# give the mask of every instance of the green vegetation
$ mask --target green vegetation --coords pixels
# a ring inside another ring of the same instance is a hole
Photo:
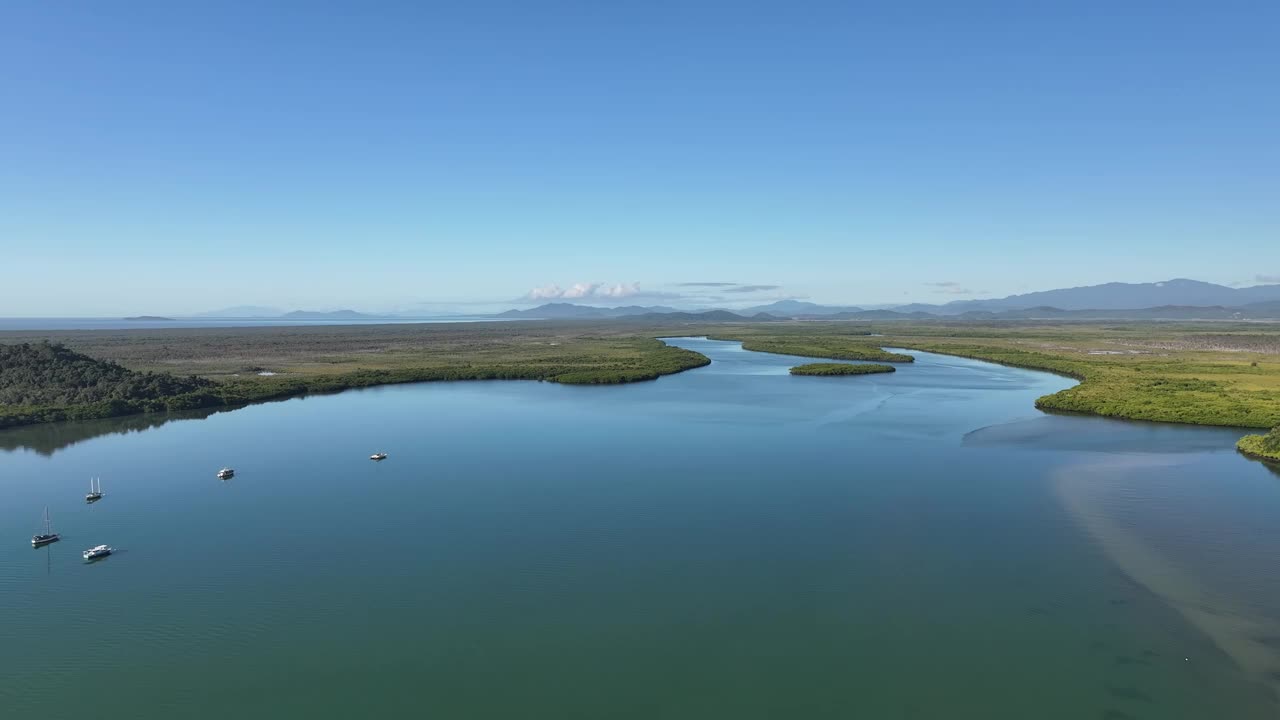
[[[72,351],[62,345],[44,342],[34,344],[0,345],[0,405],[61,405],[84,404],[113,400],[132,401],[184,394],[208,388],[212,382],[194,377],[178,378],[168,374],[134,372],[114,363],[98,361]]]
[[[382,367],[348,368],[345,362],[334,362],[338,372],[285,370],[273,376],[258,376],[261,364],[240,364],[239,369],[251,374],[246,378],[239,372],[214,375],[219,381],[196,377],[180,378],[168,373],[134,371],[112,362],[98,360],[49,342],[0,345],[0,428],[44,422],[105,418],[151,411],[172,411],[245,404],[300,395],[387,384],[445,380],[524,379],[576,384],[610,384],[642,381],[708,364],[710,360],[698,353],[670,346],[652,338],[631,337],[627,338],[598,338],[591,342],[543,343],[520,352],[511,347],[479,348],[453,353],[448,362],[431,363],[432,355],[418,352],[416,365],[408,358],[373,357]],[[152,349],[172,356],[167,344]]]
[[[1240,439],[1237,444],[1237,449],[1247,455],[1264,460],[1280,463],[1280,425],[1265,435],[1249,435]]]
[[[909,363],[914,360],[911,356],[885,351],[879,345],[868,339],[856,339],[846,336],[822,336],[804,337],[775,336],[749,337],[742,340],[744,350],[808,357],[817,357],[846,360],[861,360],[887,362]],[[740,339],[714,336],[711,339]]]
[[[1058,373],[1082,381],[1079,385],[1039,399],[1036,404],[1041,409],[1132,419],[1223,426],[1269,428],[1280,424],[1280,326],[1254,323],[1115,323],[1103,326],[1078,323],[1010,322],[984,325],[971,322],[909,322],[876,323],[873,329],[883,337],[866,338],[866,323],[810,322],[733,328],[731,337],[721,329],[723,339],[741,340],[750,349],[761,338],[771,347],[785,346],[789,351],[821,357],[825,348],[860,347],[872,339],[885,346],[909,348]]]
[[[1053,354],[1007,347],[949,343],[914,342],[910,345],[917,349],[983,360],[1018,367],[1050,371],[1080,380],[1079,385],[1039,398],[1035,404],[1040,409],[1082,413],[1111,417],[1167,422],[1243,427],[1268,427],[1280,421],[1280,396],[1249,381],[1264,377],[1262,370],[1236,363],[1200,363],[1165,359],[1106,356],[1081,357],[1069,355],[1060,350]]]
[[[115,363],[99,361],[72,351],[61,345],[45,342],[33,344],[0,345],[0,427],[68,419],[88,419],[160,410],[189,409],[218,403],[211,391],[217,383],[196,377],[182,378],[163,373],[131,371]]]
[[[888,365],[876,364],[819,363],[811,363],[790,368],[790,374],[805,376],[833,376],[856,375],[884,373],[891,373],[897,370],[893,367]]]
[[[102,417],[151,409],[216,407],[387,383],[464,379],[524,379],[579,383],[614,383],[649,379],[708,363],[700,354],[667,346],[655,337],[701,335],[742,342],[747,350],[814,357],[896,363],[911,361],[910,356],[885,351],[881,347],[904,347],[1053,372],[1079,379],[1081,384],[1038,400],[1038,407],[1121,418],[1270,429],[1280,424],[1280,324],[1215,322],[1111,322],[1103,325],[1074,322],[1015,321],[983,324],[971,321],[688,323],[659,318],[651,320],[538,321],[534,322],[230,328],[185,328],[0,333],[0,344],[54,341],[79,354],[108,361],[114,369],[100,369],[107,381],[86,383],[71,376],[38,380],[1,373],[0,387],[15,386],[0,398],[0,425],[70,418]],[[135,390],[106,391],[120,383]],[[32,394],[38,385],[53,394]]]

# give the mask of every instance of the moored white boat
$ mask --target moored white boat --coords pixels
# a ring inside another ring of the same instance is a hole
[[[370,459],[375,461],[379,461],[383,460],[387,458],[387,453],[383,452],[379,452],[371,455]]]
[[[218,471],[217,476],[220,479],[228,479],[234,476],[235,472],[234,470],[228,467],[225,467]]]
[[[92,560],[104,557],[112,554],[113,550],[110,546],[103,544],[83,551],[82,555],[85,560]]]

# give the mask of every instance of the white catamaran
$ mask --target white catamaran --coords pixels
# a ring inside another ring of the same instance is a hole
[[[82,556],[87,561],[94,560],[111,554],[115,550],[106,544],[93,547],[82,552]]]

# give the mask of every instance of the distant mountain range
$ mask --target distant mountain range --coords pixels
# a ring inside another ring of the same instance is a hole
[[[996,299],[954,301],[940,305],[916,303],[875,310],[820,305],[789,300],[751,308],[746,312],[763,312],[790,317],[865,319],[901,319],[914,317],[1099,318],[1128,317],[1162,319],[1280,318],[1276,305],[1280,300],[1280,285],[1264,285],[1242,288],[1235,288],[1187,279],[1174,279],[1162,282],[1133,284],[1117,283],[1036,292]]]
[[[1051,307],[1063,310],[1098,310],[1139,309],[1169,306],[1198,307],[1236,307],[1256,303],[1280,300],[1280,285],[1263,285],[1241,288],[1235,288],[1187,279],[1175,279],[1162,282],[1133,284],[1118,283],[1043,291],[986,300],[959,300],[939,306],[916,305],[893,309],[900,310],[921,310],[938,314],[957,314],[973,310],[997,311],[1045,307]]]
[[[961,320],[1024,319],[1280,319],[1280,285],[1263,285],[1244,288],[1234,288],[1186,279],[1176,279],[1164,282],[1136,284],[1120,283],[1045,291],[985,300],[965,300],[939,305],[917,303],[880,309],[825,305],[795,300],[784,300],[734,311],[716,310],[716,317],[733,320],[798,318],[807,319],[891,320],[952,318]],[[503,318],[546,319],[673,318],[675,314],[708,320],[714,317],[705,312],[689,312],[661,306],[648,307],[632,306],[609,308],[560,303],[552,303],[525,310],[510,310],[496,315]]]
[[[278,316],[283,319],[298,319],[302,320],[323,319],[372,319],[380,317],[347,309],[328,312],[308,311],[297,310]]]
[[[805,301],[791,300],[781,300],[776,302],[765,305],[754,306],[737,311],[742,314],[751,315],[759,313],[765,313],[785,317],[790,317],[810,315],[828,315],[843,312],[861,312],[863,308],[850,306],[827,306]]]
[[[887,320],[952,318],[961,320],[1028,319],[1280,319],[1280,284],[1235,288],[1187,279],[1177,279],[1154,283],[1116,283],[1043,291],[992,299],[960,300],[939,305],[919,303],[873,309],[841,305],[827,305],[791,299],[731,311],[722,309],[693,311],[664,306],[640,306],[602,307],[555,302],[526,309],[514,309],[488,316],[501,319],[661,319],[671,321],[722,321],[800,319]],[[314,320],[370,320],[415,317],[403,314],[369,314],[347,309],[325,312],[299,310],[288,312],[262,306],[239,306],[197,314],[193,317]]]

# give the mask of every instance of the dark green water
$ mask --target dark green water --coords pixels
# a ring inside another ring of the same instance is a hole
[[[378,388],[159,422],[155,417],[0,432],[0,718],[329,718],[414,716],[448,718],[1275,718],[1280,712],[1280,475],[1231,451],[1237,431],[1045,416],[1033,410],[1033,398],[1071,384],[1054,376],[921,353],[893,376],[790,378],[794,358],[744,352],[736,344],[681,339],[714,359],[713,365],[650,383],[612,387],[576,387],[524,382],[478,382]],[[44,550],[28,547],[46,503],[64,540]],[[112,543],[119,554],[87,566],[78,552],[97,543]],[[106,497],[91,507],[81,501],[90,475],[101,476]],[[223,464],[239,471],[229,483],[213,478]],[[381,465],[365,459],[378,449],[391,454]]]

